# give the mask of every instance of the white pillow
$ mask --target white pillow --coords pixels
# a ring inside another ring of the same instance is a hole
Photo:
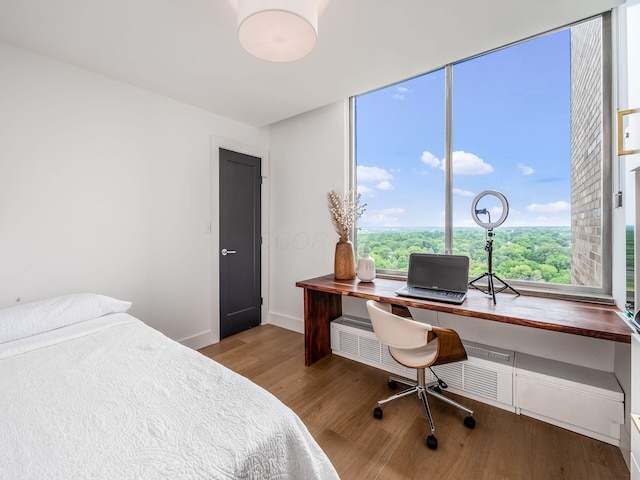
[[[132,306],[131,302],[118,300],[107,296],[89,293],[83,293],[51,298],[36,302],[28,303],[0,310],[0,343],[4,343],[38,334],[72,324],[96,318],[108,314],[125,312]]]

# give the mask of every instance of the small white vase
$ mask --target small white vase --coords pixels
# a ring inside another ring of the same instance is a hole
[[[369,253],[365,253],[358,261],[357,266],[357,276],[361,282],[370,282],[374,279],[376,275],[375,270],[375,263],[374,259],[370,257]]]

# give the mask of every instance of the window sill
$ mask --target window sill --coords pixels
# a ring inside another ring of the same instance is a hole
[[[586,302],[607,305],[615,305],[615,300],[611,295],[605,294],[586,293],[574,292],[566,292],[550,289],[527,287],[517,286],[516,288],[522,295],[552,298]]]
[[[610,295],[591,292],[576,292],[559,290],[558,288],[545,288],[542,286],[525,286],[514,282],[513,286],[521,295],[578,301],[597,304],[608,305],[615,305],[615,299]],[[388,272],[377,272],[376,276],[379,278],[395,280],[406,281],[406,275],[399,274]]]

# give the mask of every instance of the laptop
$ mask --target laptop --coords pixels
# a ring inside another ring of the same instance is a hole
[[[412,253],[409,258],[407,284],[394,293],[403,296],[457,304],[463,303],[466,298],[469,278],[469,257],[460,255],[447,255]]]

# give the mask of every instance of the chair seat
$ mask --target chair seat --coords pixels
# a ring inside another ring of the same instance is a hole
[[[389,352],[396,361],[406,367],[411,368],[424,368],[431,365],[435,362],[438,352],[438,340],[434,339],[426,345],[421,347],[410,349],[389,347]]]

